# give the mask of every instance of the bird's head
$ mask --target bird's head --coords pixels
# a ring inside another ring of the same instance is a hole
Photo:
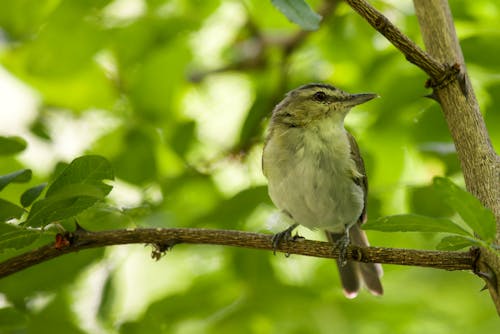
[[[297,88],[289,92],[283,100],[277,105],[273,111],[273,121],[294,127],[304,126],[314,121],[320,121],[329,118],[343,122],[346,115],[352,107],[371,100],[379,95],[371,93],[351,94],[327,84],[311,83]]]

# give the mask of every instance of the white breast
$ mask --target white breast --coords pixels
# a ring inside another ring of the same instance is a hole
[[[352,177],[355,166],[354,162],[350,157],[350,148],[348,139],[343,126],[337,127],[327,121],[317,124],[316,128],[312,127],[307,129],[291,128],[282,133],[275,132],[266,145],[263,156],[265,168],[265,173],[269,182],[269,195],[277,207],[291,214],[294,220],[300,224],[312,229],[317,228],[327,229],[334,232],[342,232],[346,226],[350,226],[356,222],[363,209],[363,190],[353,182]]]

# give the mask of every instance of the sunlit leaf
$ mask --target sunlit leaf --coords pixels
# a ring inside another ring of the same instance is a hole
[[[31,209],[27,221],[24,223],[28,226],[37,227],[43,226],[56,221],[73,217],[93,205],[98,201],[104,199],[105,194],[100,188],[93,185],[85,184],[72,184],[60,189],[57,193],[43,199],[34,203]]]
[[[462,249],[466,247],[476,246],[480,246],[481,244],[479,241],[469,237],[454,235],[456,236],[448,236],[443,238],[436,247],[439,250],[444,250],[451,251],[458,250]]]
[[[446,178],[436,177],[434,180],[434,186],[441,195],[445,203],[458,213],[466,224],[482,239],[486,241],[491,241],[495,238],[496,228],[495,218],[492,212],[481,204],[478,199],[468,192],[459,187]]]
[[[114,180],[114,175],[111,165],[108,160],[103,157],[95,155],[87,155],[75,159],[62,171],[49,187],[46,194],[47,198],[59,192],[60,189],[64,188],[68,185],[88,184],[96,187],[101,190],[104,195],[108,194],[113,187],[102,182],[105,180]]]
[[[32,207],[25,225],[34,227],[43,226],[56,221],[73,217],[79,213],[95,204],[98,201],[103,199],[111,190],[113,187],[102,182],[114,178],[112,169],[110,164],[105,158],[93,155],[79,157],[74,160],[63,170],[50,186],[47,191],[45,199],[35,202]]]
[[[369,221],[363,225],[363,229],[370,230],[374,230],[386,232],[442,232],[463,235],[472,235],[451,220],[444,218],[439,218],[410,214],[403,214],[401,215],[397,215],[382,217],[374,221]]]

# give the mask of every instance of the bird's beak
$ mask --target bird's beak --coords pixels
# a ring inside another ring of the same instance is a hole
[[[352,94],[350,95],[346,98],[345,103],[352,107],[366,102],[380,96],[378,94],[370,93],[361,93],[359,94]]]

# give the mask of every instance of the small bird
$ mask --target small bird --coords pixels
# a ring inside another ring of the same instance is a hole
[[[379,95],[370,93],[350,94],[327,84],[313,83],[299,87],[287,93],[285,98],[274,108],[263,153],[262,164],[264,174],[268,180],[268,192],[274,204],[295,222],[289,228],[273,237],[273,246],[276,248],[282,240],[290,240],[293,229],[300,224],[310,229],[322,229],[333,244],[341,249],[341,255],[337,262],[344,293],[349,298],[355,298],[363,284],[373,295],[383,295],[383,290],[380,278],[383,272],[380,264],[344,261],[349,243],[360,246],[368,246],[368,240],[360,225],[368,218],[366,208],[368,185],[364,164],[354,137],[344,127],[344,119],[352,107],[373,99]]]

